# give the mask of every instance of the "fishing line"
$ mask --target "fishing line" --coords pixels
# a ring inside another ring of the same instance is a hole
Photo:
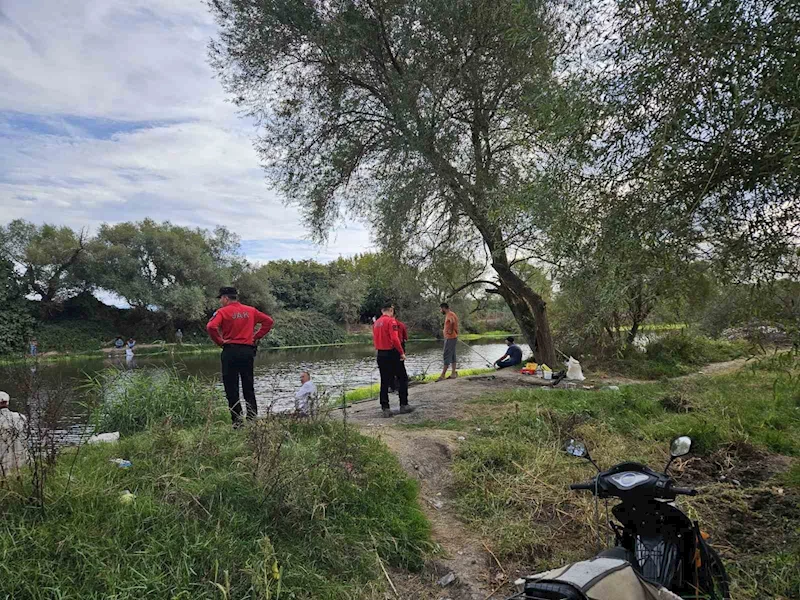
[[[471,346],[470,346],[465,342],[459,338],[457,338],[459,342],[460,342],[466,346],[473,352],[476,354],[485,361],[487,367],[492,368],[494,365],[491,363],[489,361],[486,357],[481,354]]]

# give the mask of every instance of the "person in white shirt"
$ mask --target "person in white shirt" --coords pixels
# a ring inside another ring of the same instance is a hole
[[[296,413],[308,416],[311,412],[312,407],[311,405],[317,393],[316,385],[311,381],[311,377],[308,371],[302,371],[300,378],[302,386],[295,392],[295,409]]]
[[[10,397],[6,392],[0,391],[0,478],[26,464],[27,460],[26,441],[28,433],[27,428],[27,420],[25,416],[9,410]]]

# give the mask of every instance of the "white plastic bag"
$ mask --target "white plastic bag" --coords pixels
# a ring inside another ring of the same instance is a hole
[[[581,381],[585,380],[580,364],[577,360],[570,356],[567,364],[568,368],[566,376],[568,380],[574,380]]]
[[[91,436],[87,441],[88,444],[107,443],[113,443],[119,441],[120,437],[120,432],[113,432],[109,433],[103,433]]]

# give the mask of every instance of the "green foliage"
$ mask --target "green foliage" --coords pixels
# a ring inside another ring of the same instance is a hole
[[[7,354],[14,352],[24,351],[32,330],[34,321],[28,313],[23,288],[18,279],[11,262],[0,258],[0,355]]]
[[[214,417],[223,422],[227,420],[227,411],[220,392],[207,382],[195,377],[186,376],[174,370],[166,370],[153,373],[141,371],[120,371],[112,369],[90,379],[87,388],[99,401],[97,412],[98,427],[102,431],[118,431],[124,435],[140,432],[166,421],[176,427],[189,427],[199,425]]]
[[[318,310],[322,304],[322,297],[330,281],[330,275],[325,265],[309,260],[298,261],[290,260],[280,260],[267,263],[256,272],[258,276],[268,281],[272,292],[281,307],[287,310]]]
[[[676,363],[693,366],[698,366],[715,362],[721,362],[744,356],[749,351],[749,346],[744,342],[731,342],[720,340],[714,340],[704,337],[681,332],[676,334],[667,334],[648,344],[646,351],[647,358],[654,361],[669,363]]]
[[[715,270],[747,280],[769,280],[796,270],[796,224],[800,215],[800,204],[785,199],[796,195],[800,181],[796,137],[800,106],[796,86],[798,71],[796,46],[800,15],[787,0],[711,0],[645,3],[632,0],[617,1],[614,30],[625,33],[608,42],[606,60],[617,65],[614,76],[603,78],[603,94],[608,101],[607,135],[591,140],[601,160],[595,167],[605,182],[616,177],[622,195],[635,201],[628,207],[636,219],[654,219],[649,229],[674,249],[684,246],[688,257],[696,249],[711,258]],[[732,145],[733,138],[747,142]]]
[[[3,526],[0,532],[0,595],[37,600],[64,598],[133,600],[145,597],[209,600],[244,598],[280,598],[341,600],[383,593],[385,581],[377,556],[389,567],[419,569],[429,544],[429,528],[416,502],[417,490],[384,445],[335,423],[296,423],[267,430],[267,443],[283,439],[279,468],[289,484],[281,489],[267,488],[258,464],[255,432],[232,432],[229,425],[213,425],[187,430],[164,428],[122,439],[120,443],[83,448],[77,456],[66,455],[48,482],[51,501],[45,514],[33,519],[21,495],[8,488],[0,489],[0,510]],[[108,460],[120,456],[134,463],[130,469],[120,469]],[[126,488],[136,495],[134,501],[123,505],[119,496]],[[273,564],[280,574],[280,586],[275,578]]]
[[[345,341],[345,331],[325,315],[316,312],[282,311],[275,316],[276,322],[274,329],[262,342],[271,347],[281,347],[339,343]]]
[[[62,352],[78,350],[88,351],[97,350],[110,344],[119,333],[112,323],[108,321],[90,320],[72,320],[62,321],[47,321],[38,323],[35,329],[40,352],[46,352],[55,351]]]
[[[698,317],[700,328],[711,335],[718,336],[726,329],[755,322],[761,324],[777,324],[783,327],[788,333],[797,335],[800,325],[800,286],[800,282],[787,279],[783,279],[766,284],[749,285],[745,284],[719,286],[714,289],[712,299]]]
[[[40,226],[21,220],[13,220],[5,227],[0,227],[0,249],[2,255],[21,267],[24,271],[22,279],[27,287],[26,292],[40,295],[44,316],[57,312],[58,304],[87,286],[85,238],[83,232],[77,233],[67,226],[58,227],[47,224]]]
[[[217,290],[228,278],[227,269],[235,257],[234,252],[239,242],[224,229],[217,229],[213,235],[204,230],[177,226],[167,222],[160,224],[148,219],[138,223],[122,223],[111,226],[104,223],[90,246],[96,283],[102,288],[113,291],[128,301],[133,306],[145,309],[154,305],[178,320],[197,320],[203,317],[210,306]]]

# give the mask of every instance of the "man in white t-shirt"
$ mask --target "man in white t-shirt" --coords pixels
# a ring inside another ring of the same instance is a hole
[[[303,371],[300,378],[302,386],[295,392],[295,409],[296,413],[308,416],[311,412],[312,407],[312,403],[317,393],[316,385],[312,381],[308,371]]]
[[[27,420],[25,416],[9,410],[10,397],[6,392],[0,391],[0,478],[26,464],[27,460]]]

